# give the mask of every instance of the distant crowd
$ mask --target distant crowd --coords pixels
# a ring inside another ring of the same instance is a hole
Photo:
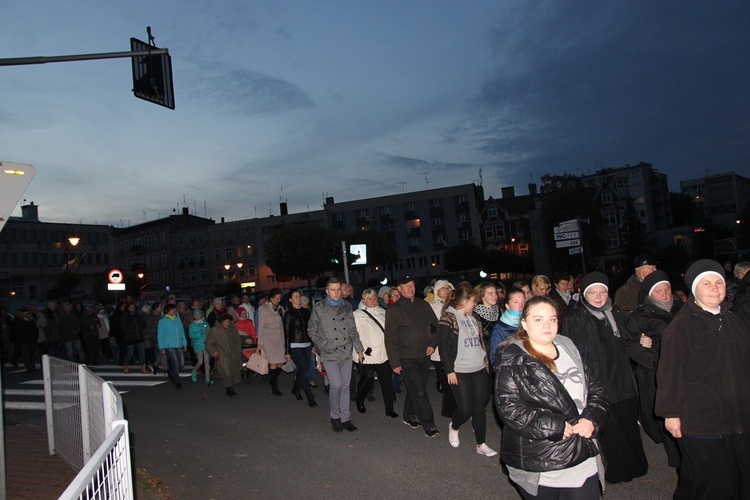
[[[313,305],[300,289],[181,302],[174,295],[146,304],[128,296],[109,310],[101,305],[49,303],[45,310],[23,306],[12,315],[0,307],[3,362],[34,372],[43,353],[85,364],[118,363],[125,372],[166,373],[177,390],[182,388],[180,369],[189,361],[193,383],[222,383],[227,397],[235,398],[237,386],[252,368],[269,381],[271,394],[281,397],[280,370],[295,371],[291,395],[313,407],[318,405],[314,390],[322,379],[333,433],[358,431],[350,411],[351,401],[360,414],[372,409],[375,387],[379,385],[384,414],[434,438],[441,436],[427,389],[431,372],[440,395],[439,414],[450,419],[446,438],[451,447],[460,447],[459,431],[470,422],[477,454],[491,458],[499,453],[486,442],[486,408],[491,398],[502,423],[501,459],[522,498],[599,498],[606,484],[633,480],[649,473],[640,429],[654,442],[663,444],[669,465],[679,470],[675,498],[750,498],[750,318],[750,262],[738,262],[730,274],[715,260],[697,260],[676,283],[650,254],[636,257],[632,276],[614,291],[606,274],[596,271],[574,277],[564,271],[511,283],[488,281],[477,284],[436,280],[418,291],[416,279],[403,275],[393,287],[366,288],[356,295],[353,287],[334,278],[328,281],[323,299]],[[397,394],[404,393],[401,415],[396,411]]]

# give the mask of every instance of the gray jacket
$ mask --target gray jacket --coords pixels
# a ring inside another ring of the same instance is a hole
[[[358,335],[351,305],[344,299],[339,307],[330,305],[326,298],[313,307],[311,317],[308,324],[308,335],[318,349],[321,359],[325,361],[344,362],[351,358],[353,348],[358,353],[364,350]]]

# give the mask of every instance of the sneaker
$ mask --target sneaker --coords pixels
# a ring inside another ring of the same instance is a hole
[[[206,377],[205,379],[205,383],[208,384],[214,384],[214,380],[213,382],[210,378]]]
[[[432,428],[424,432],[427,438],[433,438],[440,435],[440,433],[436,428]]]
[[[408,420],[404,419],[403,422],[404,424],[409,426],[410,427],[415,429],[419,427],[419,422],[415,420]]]
[[[460,444],[459,433],[459,431],[453,428],[452,425],[452,420],[449,424],[449,432],[448,439],[451,446],[455,448],[458,448]]]
[[[197,374],[195,373],[191,373],[191,379],[193,382],[197,382]]]
[[[497,455],[497,452],[485,444],[487,443],[483,443],[479,445],[478,444],[476,450],[478,454],[483,455],[489,457],[493,457]]]

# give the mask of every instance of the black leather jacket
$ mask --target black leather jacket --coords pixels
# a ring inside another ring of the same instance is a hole
[[[285,342],[285,353],[290,355],[290,345],[293,343],[303,343],[312,342],[307,332],[309,320],[311,315],[311,310],[304,308],[295,308],[291,305],[285,313],[283,318]]]
[[[519,341],[513,341],[495,361],[495,404],[501,419],[505,425],[502,437],[502,460],[510,467],[532,472],[541,472],[565,469],[579,464],[600,453],[593,438],[601,434],[609,407],[603,383],[591,375],[588,361],[583,353],[567,338],[558,335],[557,343],[568,346],[566,350],[575,359],[575,351],[580,353],[576,362],[581,364],[587,385],[587,405],[580,414],[574,402],[557,377],[540,362],[530,356],[523,348]],[[572,425],[582,418],[590,420],[596,428],[591,440],[575,435],[562,439],[566,421]]]

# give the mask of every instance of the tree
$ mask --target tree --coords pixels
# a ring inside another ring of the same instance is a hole
[[[340,243],[333,232],[321,226],[315,221],[306,220],[302,222],[282,224],[274,228],[269,238],[264,244],[267,264],[277,276],[291,277],[296,276],[307,279],[310,289],[312,279],[333,267],[332,259],[340,254]]]
[[[472,243],[462,243],[446,249],[444,256],[444,266],[446,270],[453,272],[460,272],[482,267],[482,251],[478,246]]]
[[[650,247],[645,240],[646,238],[644,227],[639,218],[631,198],[626,203],[625,219],[623,222],[623,226],[621,246],[626,255],[626,262],[632,262],[634,258]]]

